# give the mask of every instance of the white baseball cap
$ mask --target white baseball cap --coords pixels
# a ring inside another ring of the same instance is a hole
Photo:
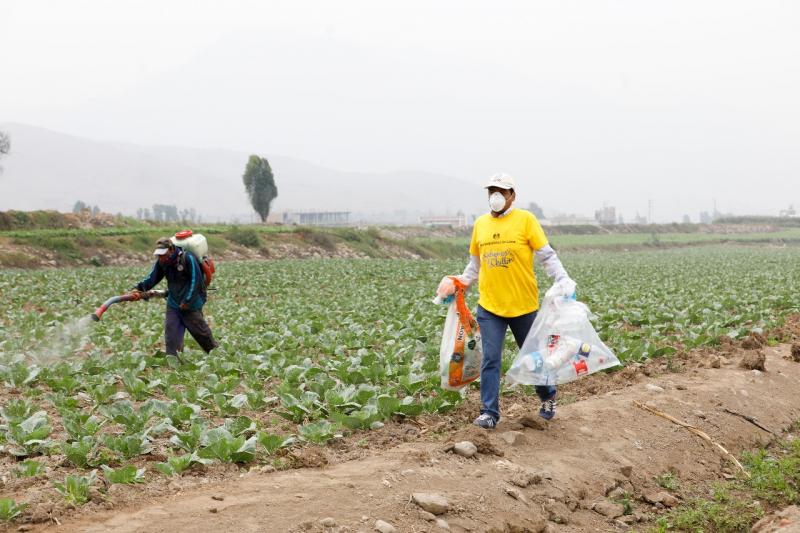
[[[490,177],[488,183],[483,187],[486,188],[495,187],[505,189],[515,189],[515,182],[513,177],[507,174],[503,173],[499,173]]]
[[[173,246],[171,240],[166,237],[158,239],[156,243],[156,247],[152,255],[160,256],[165,254],[169,252],[169,249]]]

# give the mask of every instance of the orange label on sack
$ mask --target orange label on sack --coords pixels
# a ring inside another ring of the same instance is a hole
[[[452,276],[456,289],[454,297],[458,319],[458,327],[452,354],[449,365],[448,384],[453,387],[461,387],[477,379],[480,375],[479,368],[471,368],[465,373],[466,356],[467,350],[473,351],[476,347],[476,341],[474,337],[478,330],[477,323],[468,308],[465,301],[465,294],[466,286],[456,278]]]

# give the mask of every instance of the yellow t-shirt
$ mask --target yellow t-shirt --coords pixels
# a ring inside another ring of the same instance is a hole
[[[481,307],[499,316],[511,318],[535,311],[539,308],[537,283],[533,269],[534,252],[549,243],[539,222],[531,212],[516,208],[506,215],[494,218],[489,213],[479,217],[474,224],[469,254],[480,257],[479,281],[479,303]]]

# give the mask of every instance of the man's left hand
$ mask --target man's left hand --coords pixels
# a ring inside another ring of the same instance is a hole
[[[576,293],[576,283],[570,277],[565,277],[560,280],[557,284],[559,288],[562,295],[567,298],[573,297]]]
[[[184,311],[189,310],[189,305],[185,302],[184,302],[179,305],[180,310]]]

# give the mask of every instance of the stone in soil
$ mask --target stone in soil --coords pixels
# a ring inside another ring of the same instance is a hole
[[[800,530],[800,509],[795,504],[780,511],[771,514],[758,521],[752,528],[752,533],[783,532],[787,533]]]
[[[605,500],[595,502],[592,506],[592,510],[602,515],[613,519],[622,516],[624,513],[624,507],[620,504]]]
[[[647,390],[652,392],[659,393],[664,392],[664,388],[661,387],[657,385],[650,383],[649,382],[646,386]]]
[[[518,487],[523,488],[527,488],[528,486],[541,483],[542,479],[541,475],[533,472],[527,471],[518,471],[509,481],[510,483]]]
[[[412,501],[424,510],[436,515],[445,514],[449,508],[449,504],[445,497],[439,494],[431,493],[423,493],[420,492],[412,494]]]
[[[620,468],[620,473],[627,478],[630,478],[632,474],[633,467],[630,465],[625,465],[621,467]]]
[[[565,525],[569,523],[571,513],[566,504],[558,501],[550,501],[544,505],[544,508],[549,520],[556,523]]]
[[[509,445],[514,446],[522,445],[527,443],[527,439],[523,433],[519,431],[510,431],[499,434],[499,437],[505,442]]]
[[[477,447],[472,442],[468,441],[463,441],[455,444],[453,448],[454,453],[461,456],[466,458],[470,458],[476,455],[478,451]]]
[[[450,531],[450,527],[447,521],[444,520],[440,518],[436,518],[436,526],[443,530]]]
[[[320,524],[324,527],[326,527],[331,528],[336,526],[336,520],[331,517],[327,517],[320,520]]]
[[[420,509],[419,514],[420,518],[421,518],[429,522],[432,522],[437,520],[436,515],[433,514],[429,512]]]
[[[746,353],[742,358],[739,364],[739,367],[744,369],[765,371],[765,354],[760,351],[754,352]]]
[[[660,505],[664,507],[673,507],[679,504],[678,499],[670,493],[662,491],[658,492],[652,491],[654,492],[647,492],[642,495],[642,499],[646,502],[656,506]]]
[[[527,501],[521,492],[515,488],[507,487],[506,486],[505,490],[508,495],[515,499],[524,503],[527,503]]]
[[[621,487],[617,487],[611,491],[607,494],[607,497],[613,500],[624,497],[626,493],[626,490]]]
[[[395,527],[389,523],[382,520],[377,520],[374,525],[374,529],[382,533],[394,533],[397,531]]]

